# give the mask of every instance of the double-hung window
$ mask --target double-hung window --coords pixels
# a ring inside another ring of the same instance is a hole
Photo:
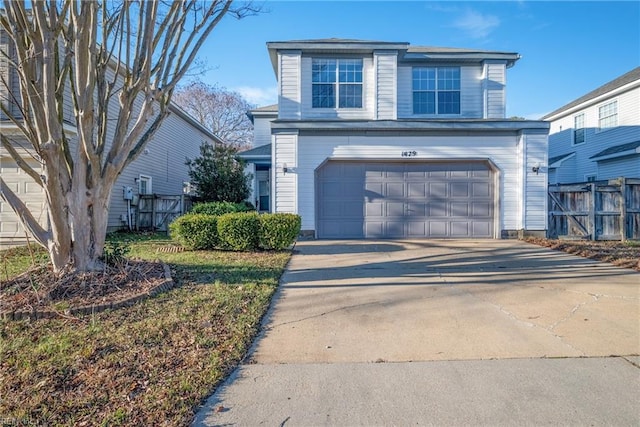
[[[617,127],[617,117],[618,113],[617,104],[617,100],[608,103],[603,105],[599,107],[599,129],[602,130],[608,128]]]
[[[574,116],[573,144],[580,144],[585,142],[584,114],[584,113]]]
[[[363,102],[363,61],[360,59],[323,59],[317,58],[312,60],[312,108],[352,108],[362,108]]]
[[[139,175],[137,180],[138,184],[138,193],[141,195],[147,195],[152,194],[152,177],[144,175]]]
[[[413,67],[413,114],[438,114],[442,115],[451,114],[460,114],[460,67]]]

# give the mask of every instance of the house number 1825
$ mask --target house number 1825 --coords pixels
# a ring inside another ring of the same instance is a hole
[[[401,157],[413,157],[417,156],[417,152],[414,150],[412,151],[402,151],[401,155],[403,156]]]

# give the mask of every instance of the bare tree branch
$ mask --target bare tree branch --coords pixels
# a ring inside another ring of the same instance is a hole
[[[34,170],[22,157],[13,146],[10,140],[7,138],[5,134],[0,133],[0,142],[4,149],[8,152],[11,157],[21,169],[31,177],[41,188],[43,184],[39,173]]]

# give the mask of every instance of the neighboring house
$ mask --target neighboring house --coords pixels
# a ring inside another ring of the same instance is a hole
[[[548,176],[550,184],[568,183],[603,180],[621,177],[640,178],[640,67],[638,67],[541,118],[550,122],[549,151],[549,169]]]
[[[189,187],[188,167],[184,164],[187,157],[192,159],[200,155],[199,147],[204,142],[210,143],[221,142],[218,138],[177,106],[173,104],[169,107],[170,113],[138,159],[124,169],[112,190],[108,226],[108,232],[127,228],[136,224],[135,207],[140,195],[150,194],[163,195],[181,195],[185,187]],[[0,172],[4,181],[23,201],[43,226],[47,227],[47,214],[43,191],[31,178],[22,171],[8,153],[0,145]],[[0,248],[25,244],[26,240],[25,232],[17,217],[8,204],[0,199]],[[0,112],[0,130],[11,139],[23,156],[36,170],[40,169],[37,156],[24,148],[29,146],[14,125]],[[8,81],[14,95],[20,96],[17,76],[11,72],[5,62],[0,64],[0,71]],[[68,124],[68,133],[73,144],[75,132],[75,122],[70,104],[65,114]],[[0,83],[0,101],[5,102],[9,99],[6,87]],[[8,48],[8,39],[0,32],[3,50]],[[10,108],[17,108],[14,103],[9,102]]]
[[[333,39],[266,43],[278,83],[277,119],[271,106],[263,124],[270,124],[271,212],[295,212],[302,216],[302,231],[318,238],[385,238],[420,237],[443,238],[501,238],[527,234],[546,235],[546,175],[548,122],[505,119],[506,72],[519,58],[518,53],[451,48],[415,47],[402,43]],[[258,133],[260,126],[259,109],[252,112]],[[265,146],[253,149],[264,157]],[[251,161],[251,152],[240,155]]]

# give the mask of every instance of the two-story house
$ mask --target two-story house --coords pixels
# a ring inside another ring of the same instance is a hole
[[[640,178],[640,67],[638,67],[546,115],[542,119],[550,122],[549,150],[549,171],[548,176],[550,184],[570,183],[611,179],[621,177]]]
[[[278,84],[277,118],[269,117],[270,137],[270,166],[270,211],[301,214],[303,231],[320,238],[501,238],[527,234],[546,234],[546,173],[548,124],[541,121],[505,120],[506,72],[520,58],[517,53],[434,47],[414,47],[404,43],[333,39],[266,43]]]

